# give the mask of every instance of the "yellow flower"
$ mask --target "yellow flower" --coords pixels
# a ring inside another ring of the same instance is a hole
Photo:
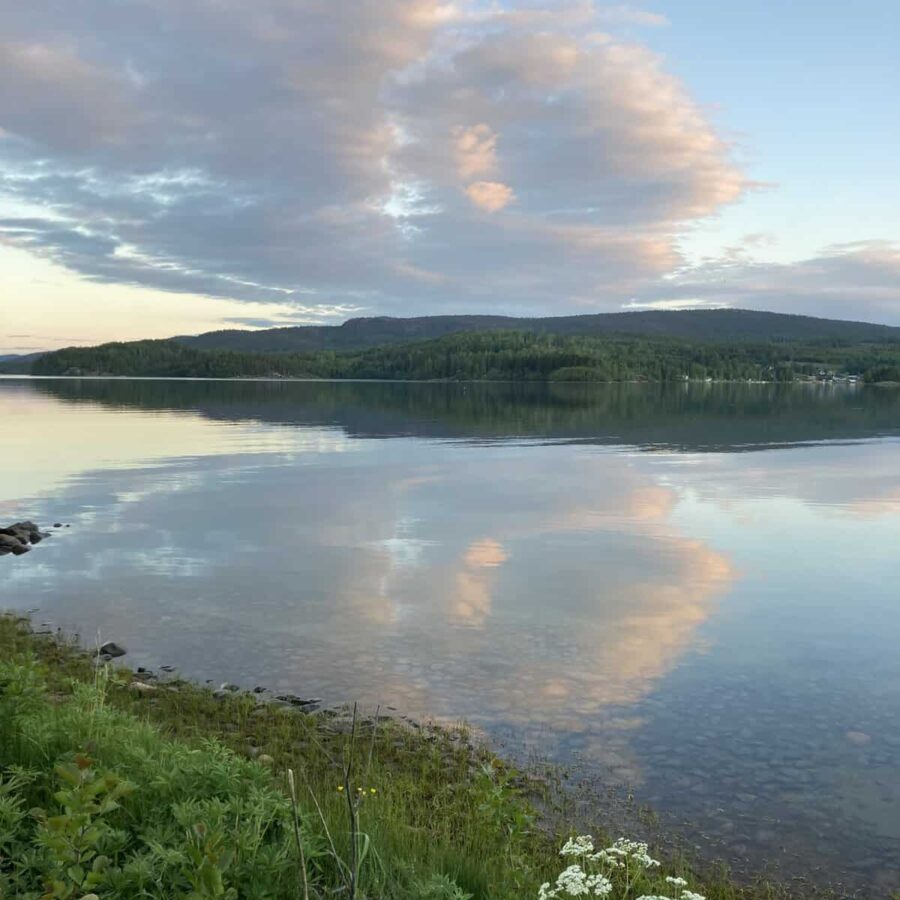
[[[343,785],[339,785],[337,788],[338,792],[342,792],[344,790],[344,786]]]
[[[377,792],[375,788],[373,787],[374,788],[370,788],[370,793],[372,794],[376,794]]]

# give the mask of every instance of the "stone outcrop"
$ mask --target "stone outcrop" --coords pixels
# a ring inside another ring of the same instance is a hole
[[[51,535],[41,531],[38,525],[30,521],[23,521],[4,528],[0,528],[0,556],[11,554],[16,555],[22,555],[30,551],[31,547]]]

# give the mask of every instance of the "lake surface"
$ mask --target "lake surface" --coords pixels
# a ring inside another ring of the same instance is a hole
[[[830,386],[465,385],[0,379],[0,519],[70,523],[26,556],[0,558],[0,608],[40,608],[35,620],[126,643],[132,665],[172,664],[191,677],[273,687],[333,701],[383,702],[418,716],[469,720],[510,749],[571,763],[606,784],[626,786],[695,844],[782,872],[838,881],[873,897],[900,886],[900,390]]]

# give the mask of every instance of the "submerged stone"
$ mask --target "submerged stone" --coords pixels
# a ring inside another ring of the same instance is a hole
[[[124,656],[127,652],[125,648],[112,641],[103,643],[99,649],[99,654],[114,658]]]

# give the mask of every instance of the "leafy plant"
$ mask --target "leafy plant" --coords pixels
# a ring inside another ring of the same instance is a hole
[[[189,865],[183,869],[183,875],[190,884],[192,889],[187,895],[188,900],[206,900],[206,898],[237,898],[237,892],[233,887],[226,889],[223,876],[233,861],[235,851],[227,845],[225,836],[221,831],[208,829],[203,823],[197,823],[188,832],[186,854]]]
[[[105,818],[120,807],[119,800],[132,792],[132,786],[112,773],[98,773],[93,767],[93,759],[79,753],[72,762],[60,763],[55,768],[55,774],[63,786],[52,796],[61,811],[51,816],[39,809],[35,814],[41,824],[34,840],[47,851],[49,867],[45,882],[47,898],[63,898],[78,897],[104,884],[110,865],[110,858],[102,853],[104,846],[115,843],[115,832]]]
[[[424,900],[472,900],[473,895],[462,890],[453,879],[445,874],[433,874],[429,879],[416,883],[417,896]]]
[[[520,792],[513,783],[515,772],[493,762],[481,766],[474,787],[479,800],[478,811],[494,827],[513,839],[528,833],[534,822],[534,817],[530,810],[521,802]]]

